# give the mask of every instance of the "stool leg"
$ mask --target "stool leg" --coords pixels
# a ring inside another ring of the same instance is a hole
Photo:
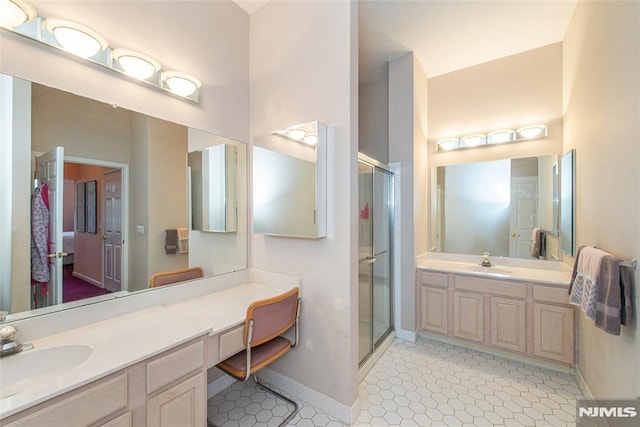
[[[297,413],[299,409],[298,404],[294,401],[285,396],[269,387],[263,383],[259,381],[258,377],[254,373],[253,377],[256,385],[265,391],[272,394],[276,395],[290,404],[294,406],[294,410],[283,420],[283,422],[279,424],[279,427],[283,427],[287,425],[287,424]]]

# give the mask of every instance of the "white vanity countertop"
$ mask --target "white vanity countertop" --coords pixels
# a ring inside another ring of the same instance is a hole
[[[560,265],[556,269],[546,268],[521,267],[513,265],[501,265],[497,259],[491,260],[497,264],[492,267],[482,267],[477,263],[473,263],[465,261],[459,261],[436,259],[432,259],[428,257],[419,257],[416,262],[417,268],[452,273],[474,275],[479,277],[547,283],[551,284],[568,286],[571,279],[571,272],[567,267]]]
[[[175,316],[187,318],[199,323],[208,329],[210,335],[215,335],[228,328],[244,323],[247,307],[254,301],[277,296],[287,290],[277,289],[257,284],[245,284],[179,303],[166,306]]]
[[[73,345],[88,345],[94,350],[87,359],[76,367],[58,376],[48,375],[28,390],[0,400],[0,417],[4,418],[49,399],[144,360],[190,340],[206,334],[214,335],[225,329],[241,324],[244,320],[248,305],[253,301],[281,294],[284,290],[255,284],[243,284],[171,305],[156,306],[32,341],[35,348],[24,353],[53,347]],[[19,354],[6,357],[21,357]]]

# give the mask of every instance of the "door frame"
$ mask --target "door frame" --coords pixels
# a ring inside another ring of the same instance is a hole
[[[377,160],[359,152],[358,155],[358,161],[372,167],[374,174],[377,169],[389,175],[390,180],[389,185],[391,190],[389,212],[389,230],[390,234],[389,239],[389,261],[390,265],[389,278],[391,290],[389,295],[390,315],[390,327],[375,343],[373,340],[373,331],[371,331],[372,343],[372,351],[359,362],[359,367],[364,366],[372,357],[376,351],[385,341],[388,336],[394,331],[398,321],[396,317],[399,313],[395,306],[397,289],[395,273],[396,269],[395,235],[395,212],[396,202],[395,173],[393,169]],[[371,295],[371,315],[372,317],[371,328],[373,328],[373,289]],[[372,195],[375,191],[375,180],[372,180]],[[372,241],[372,255],[375,256],[375,245]],[[372,216],[374,208],[371,205],[370,210]]]
[[[123,163],[86,158],[74,156],[66,156],[65,154],[64,159],[65,163],[72,163],[103,167],[116,169],[120,169],[122,173],[122,229],[123,233],[122,256],[122,284],[121,291],[128,291],[129,287],[129,207],[129,165]],[[102,256],[101,261],[103,276],[104,274],[104,256]]]

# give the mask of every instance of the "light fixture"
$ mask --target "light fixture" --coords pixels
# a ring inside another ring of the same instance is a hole
[[[458,138],[453,137],[444,139],[437,141],[436,146],[436,151],[446,151],[459,149],[476,147],[486,145],[498,144],[522,141],[546,137],[548,130],[547,125],[535,125],[520,128],[515,131],[507,129],[492,131],[486,134],[477,134],[469,135]]]
[[[543,137],[547,136],[547,125],[533,125],[535,126],[530,126],[518,129],[517,130],[518,137],[524,139],[530,139]]]
[[[107,41],[99,34],[85,25],[66,20],[49,18],[44,21],[44,26],[54,37],[63,49],[75,55],[86,58],[94,56],[108,47]]]
[[[306,131],[303,129],[297,128],[293,128],[291,129],[287,129],[286,132],[287,136],[292,139],[299,141],[302,141],[306,135]]]
[[[188,97],[196,93],[201,86],[201,82],[193,77],[186,74],[174,71],[166,71],[162,73],[161,83],[162,87],[177,95],[184,97]]]
[[[318,141],[318,136],[314,134],[308,134],[310,135],[306,135],[303,139],[303,142],[309,145],[317,145]]]
[[[150,57],[141,53],[123,49],[115,49],[111,52],[112,60],[120,66],[125,74],[140,80],[144,80],[152,76],[160,70],[160,65],[157,61]]]
[[[37,15],[36,10],[30,5],[20,0],[0,0],[0,27],[11,29],[34,19]]]
[[[107,42],[102,36],[92,29],[80,23],[58,18],[46,18],[38,15],[34,8],[22,0],[0,0],[0,27],[18,35],[56,49],[67,51],[92,63],[116,72],[130,76],[146,84],[197,103],[199,102],[201,83],[198,79],[186,74],[174,71],[162,71],[161,66],[155,59],[134,50],[117,49],[109,47]]]
[[[514,141],[515,135],[515,131],[508,129],[500,130],[491,132],[487,134],[487,144],[497,144]]]
[[[460,138],[460,148],[473,147],[486,144],[486,135],[482,134],[475,135],[471,135]]]
[[[437,142],[437,147],[438,151],[446,151],[456,149],[460,148],[459,147],[459,139],[457,138],[446,138],[448,139],[444,139]]]

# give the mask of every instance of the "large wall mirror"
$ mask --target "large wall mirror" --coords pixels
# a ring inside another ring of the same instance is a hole
[[[575,187],[576,183],[575,176],[575,150],[571,150],[562,156],[561,173],[561,216],[561,246],[562,252],[571,256],[575,255]]]
[[[247,268],[247,150],[243,143],[34,83],[0,74],[2,86],[2,155],[10,153],[11,163],[2,163],[2,195],[11,208],[3,210],[0,235],[9,238],[1,242],[3,257],[0,279],[0,305],[15,318],[95,302],[149,289],[151,276],[157,273],[199,266],[207,277]],[[59,237],[52,227],[45,239],[59,242],[59,249],[51,248],[62,261],[57,271],[50,270],[51,281],[34,282],[31,265],[32,213],[41,204],[34,192],[62,173],[61,188],[47,187],[50,211],[61,205],[60,217],[51,222],[60,221],[62,233]],[[198,179],[209,190],[207,204],[220,215],[209,216],[214,221],[208,229],[190,227],[193,197],[188,193],[192,182],[187,158],[190,153],[207,153],[209,171]],[[54,174],[56,158],[63,168]],[[95,200],[95,204],[87,208],[86,200]],[[169,250],[175,242],[180,250]],[[88,195],[87,188],[96,190]]]
[[[487,252],[494,256],[532,259],[530,252],[531,235],[534,228],[541,228],[547,235],[545,255],[539,259],[559,260],[558,241],[558,167],[557,155],[544,156],[500,160],[435,167],[432,172],[432,251],[476,255]]]
[[[253,210],[254,232],[261,234],[306,238],[320,238],[326,236],[326,149],[327,140],[326,125],[316,121],[297,125],[257,137],[253,149]]]

